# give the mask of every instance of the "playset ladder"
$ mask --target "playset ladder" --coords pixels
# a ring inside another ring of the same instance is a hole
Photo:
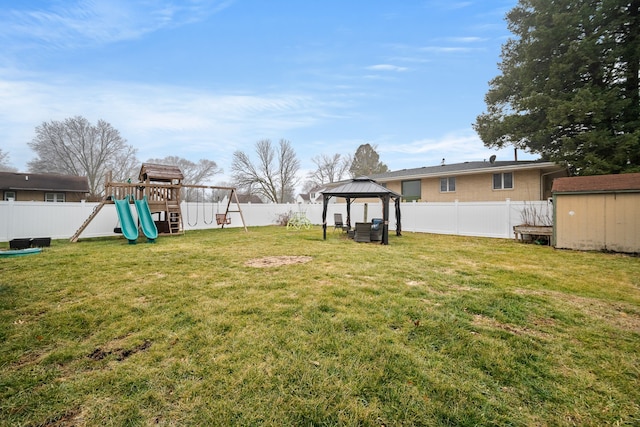
[[[77,242],[78,239],[80,235],[86,228],[89,224],[97,215],[105,204],[105,201],[103,200],[96,206],[94,208],[92,212],[89,217],[85,220],[78,230],[74,233],[70,239],[70,242]]]
[[[168,226],[170,234],[179,234],[184,230],[182,221],[181,210],[179,203],[173,199],[172,201],[166,200],[166,210]]]

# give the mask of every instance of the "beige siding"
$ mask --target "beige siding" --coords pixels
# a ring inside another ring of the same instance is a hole
[[[441,177],[421,179],[421,201],[432,202],[452,202],[456,200],[461,202],[484,201],[502,201],[509,199],[516,201],[527,200],[539,200],[544,199],[541,195],[540,170],[513,171],[513,189],[493,190],[493,173],[466,175],[456,175],[456,190],[452,192],[440,192],[440,178],[447,178],[446,174]],[[387,182],[388,188],[401,194],[401,181]]]
[[[555,246],[559,248],[585,250],[608,250],[620,252],[640,252],[640,193],[614,193],[612,194],[557,194],[555,201]]]
[[[36,201],[41,202],[45,201],[45,192],[41,191],[34,191],[16,190],[16,201]],[[82,200],[82,199],[86,199],[86,195],[79,193],[65,193],[65,202],[78,202]],[[46,193],[50,193],[48,190]],[[55,193],[61,193],[59,191]]]
[[[36,201],[40,202],[44,201],[44,192],[40,191],[16,191],[16,201]]]

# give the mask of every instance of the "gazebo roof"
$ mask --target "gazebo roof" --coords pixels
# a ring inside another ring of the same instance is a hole
[[[325,190],[321,193],[325,196],[335,196],[349,198],[380,197],[388,195],[392,198],[399,198],[401,195],[379,184],[375,181],[367,177],[354,178],[351,182],[346,183],[334,188]]]

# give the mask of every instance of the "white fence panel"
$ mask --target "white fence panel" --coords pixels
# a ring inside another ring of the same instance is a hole
[[[457,234],[456,214],[454,204],[450,203],[426,203],[410,202],[401,205],[401,218],[402,230],[406,231],[427,232],[441,234]],[[393,224],[395,230],[395,218]]]
[[[458,229],[456,234],[473,236],[492,237],[508,237],[510,233],[509,230],[509,205],[504,203],[499,204],[491,203],[459,203],[457,206],[457,219]]]
[[[523,223],[523,211],[534,211],[539,215],[550,217],[552,210],[548,202],[506,202],[422,203],[415,202],[403,203],[401,209],[402,231],[507,238],[513,238],[513,226]],[[0,201],[0,241],[7,241],[16,238],[50,237],[54,239],[69,239],[89,216],[98,204],[89,202],[61,203]],[[305,205],[289,204],[240,204],[247,227],[276,225],[281,215],[293,212],[304,212],[313,224],[322,225],[322,204]],[[224,212],[225,207],[208,204],[183,202],[182,209],[185,230],[220,228],[215,221],[215,214]],[[85,238],[114,235],[113,228],[119,225],[114,205],[109,204],[104,206],[80,237]],[[353,203],[351,207],[351,223],[382,217],[382,203]],[[341,213],[346,221],[346,203],[329,203],[327,214],[327,228],[333,227],[334,213]],[[243,227],[239,212],[230,212],[231,223],[224,227]],[[390,208],[389,230],[396,231],[395,209],[391,204]],[[232,204],[230,209],[235,210],[236,206]]]
[[[69,238],[89,216],[98,203],[90,203],[86,202],[70,203],[22,202],[0,202],[0,241],[8,241],[14,238],[50,237],[54,239],[62,239]],[[95,237],[113,234],[113,229],[117,223],[117,216],[114,205],[106,205],[83,233],[83,237]]]

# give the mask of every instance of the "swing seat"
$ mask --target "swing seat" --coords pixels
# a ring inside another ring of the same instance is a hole
[[[226,214],[216,214],[216,221],[218,225],[227,224],[231,224],[231,218],[226,216]]]

